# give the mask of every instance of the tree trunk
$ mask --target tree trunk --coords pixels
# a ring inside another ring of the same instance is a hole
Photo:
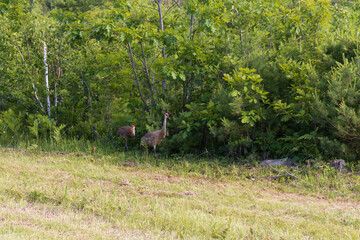
[[[160,31],[162,31],[163,33],[164,29],[163,19],[162,10],[162,0],[157,0],[155,1],[158,7],[159,18],[160,24]],[[164,77],[164,79],[162,81],[162,88],[165,89],[166,89],[166,77]],[[162,48],[162,57],[165,58],[166,58],[165,47],[164,45]]]
[[[50,100],[49,85],[48,76],[48,72],[47,55],[47,48],[45,40],[44,43],[43,47],[44,53],[44,57],[45,73],[45,81],[46,85],[47,99],[47,109],[48,115],[49,117],[51,116],[50,105],[51,107]]]
[[[154,94],[151,82],[150,77],[149,69],[148,69],[145,55],[143,45],[141,40],[140,42],[143,58],[143,62],[147,78],[147,83],[148,81],[149,88],[151,95],[151,103],[154,105],[155,104],[153,96]]]
[[[112,136],[111,125],[111,115],[110,100],[109,96],[108,89],[106,82],[106,80],[107,79],[103,78],[103,83],[105,91],[105,95],[107,100],[108,112],[108,127],[109,135]]]
[[[89,111],[91,116],[92,114],[92,104],[90,90],[89,85],[86,81],[83,75],[83,71],[80,67],[80,70],[79,70],[83,85],[84,98],[85,96],[86,98],[85,104],[84,102],[85,107],[82,118],[83,118],[83,121],[88,121],[88,113]]]
[[[193,74],[191,74],[189,78],[191,78],[183,84],[183,110],[186,111],[185,105],[191,101],[191,93],[189,90],[189,88],[191,84],[193,78]],[[194,14],[191,14],[190,19],[190,40],[193,41],[194,36],[193,32],[194,24]]]
[[[57,78],[57,82],[54,83],[54,106],[57,107],[58,103],[57,87],[57,83],[60,81],[61,73],[61,67],[60,63],[59,54],[57,54],[58,71]]]
[[[146,102],[144,98],[140,87],[136,70],[135,62],[133,56],[133,54],[130,43],[128,43],[128,51],[130,58],[134,74],[134,78],[136,83],[137,88],[139,92],[140,97],[144,105],[146,111],[150,114],[149,109]]]
[[[193,34],[194,20],[194,14],[191,14],[190,25],[190,40],[193,40],[194,35]]]

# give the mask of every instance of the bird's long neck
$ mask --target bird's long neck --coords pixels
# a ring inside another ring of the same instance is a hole
[[[165,115],[163,125],[162,129],[161,129],[164,134],[166,135],[166,121],[167,119]]]

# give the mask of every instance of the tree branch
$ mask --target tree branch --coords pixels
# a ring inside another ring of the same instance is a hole
[[[283,171],[290,176],[295,178],[301,181],[302,181],[307,184],[313,186],[313,185],[299,178],[294,175],[289,173],[288,171]],[[276,171],[276,172],[280,173],[280,171],[270,165],[267,165],[268,167]]]
[[[150,78],[150,76],[146,61],[146,59],[143,46],[142,41],[140,41],[141,49],[142,50],[143,62],[145,69],[146,74],[149,87],[151,95],[151,101],[154,106],[155,103],[153,97],[154,94]]]
[[[101,142],[106,143],[106,142],[100,135],[100,134],[96,132],[96,130],[95,126],[90,126],[90,128],[93,133],[96,137],[100,139]]]
[[[14,42],[10,40],[10,41],[15,47],[18,51],[20,55],[22,60],[23,60],[24,65],[27,71],[30,76],[34,76],[30,73],[30,71],[28,67],[26,64],[26,62],[20,49]],[[35,98],[36,100],[39,104],[42,110],[45,111],[45,110],[37,94],[37,91],[34,83],[32,82],[31,82],[34,93]]]
[[[133,55],[131,48],[130,43],[128,43],[128,47],[127,47],[131,62],[134,74],[134,78],[140,95],[140,97],[144,105],[146,111],[150,114],[149,109],[145,100],[142,93],[139,83],[137,74],[134,60]]]
[[[144,65],[143,59],[135,53],[133,51],[133,55],[136,56]],[[119,41],[118,41],[122,46],[126,48],[127,52],[128,51],[128,47]]]
[[[164,14],[164,19],[165,17],[170,10],[176,5],[177,5],[177,2],[174,3],[168,8]]]

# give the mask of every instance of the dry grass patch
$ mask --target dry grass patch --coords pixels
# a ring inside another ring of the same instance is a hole
[[[35,154],[11,151],[5,152],[0,150],[0,239],[7,239],[211,239],[215,238],[226,239],[360,239],[360,209],[356,198],[329,198],[316,192],[297,194],[295,188],[279,188],[282,183],[262,182],[254,182],[248,179],[235,179],[231,176],[222,176],[221,181],[198,173],[188,176],[188,170],[162,168],[143,163],[121,165],[108,160],[93,161],[91,157],[79,155],[63,155]],[[123,159],[118,159],[118,163],[130,161]],[[301,190],[303,185],[296,185]]]

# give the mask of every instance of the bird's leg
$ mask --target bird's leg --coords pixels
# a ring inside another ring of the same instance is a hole
[[[128,152],[127,140],[128,139],[125,139],[126,143],[125,146],[125,148]]]
[[[147,160],[148,152],[148,147],[146,145],[145,150],[146,150],[145,155],[145,162]]]
[[[156,144],[154,147],[154,154],[155,158],[157,158],[156,151]]]

